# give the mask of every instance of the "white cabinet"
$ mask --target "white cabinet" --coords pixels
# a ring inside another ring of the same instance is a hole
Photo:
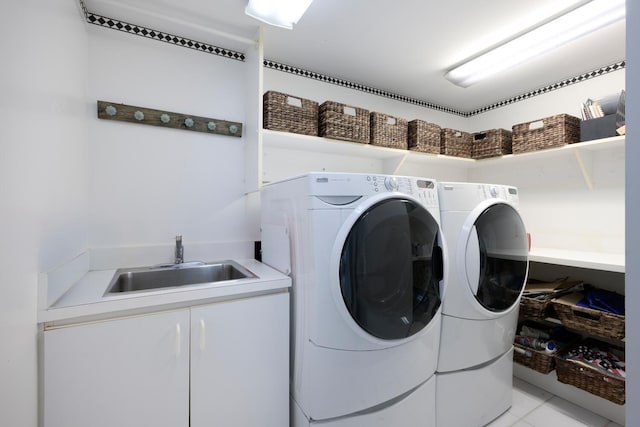
[[[43,421],[45,427],[123,427],[156,426],[187,427],[189,415],[189,309],[92,323],[44,331]]]
[[[230,301],[192,308],[191,315],[191,427],[220,426],[249,427],[280,427],[289,425],[289,316],[288,293],[271,295]]]
[[[288,425],[289,314],[288,293],[284,292],[164,312],[64,327],[44,331],[43,360],[43,421],[45,427],[125,427],[130,426],[181,427],[228,426],[243,427]]]

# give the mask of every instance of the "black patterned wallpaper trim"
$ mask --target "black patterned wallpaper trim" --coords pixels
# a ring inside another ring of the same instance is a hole
[[[295,67],[269,60],[264,60],[264,66],[271,69],[321,81],[327,83],[334,84],[356,90],[385,97],[399,101],[413,104],[439,111],[457,115],[464,117],[469,117],[480,114],[537,96],[581,82],[586,80],[604,75],[614,71],[625,69],[625,61],[620,61],[592,71],[521,94],[475,110],[465,112],[451,108],[445,107],[422,100],[401,95],[360,84]]]
[[[466,113],[467,116],[471,116],[483,113],[534,97],[540,95],[578,83],[616,71],[624,69],[626,65],[626,61],[623,60],[582,74],[578,76],[563,80],[516,96]]]
[[[385,90],[379,89],[361,84],[338,78],[322,74],[270,60],[264,60],[263,67],[275,70],[336,85],[384,97],[398,101],[404,102],[439,111],[459,115],[465,115],[465,113],[454,109],[442,106],[418,99],[398,94]]]
[[[190,39],[151,29],[95,14],[87,11],[82,0],[80,0],[88,23],[144,37],[191,49],[240,61],[244,61],[245,57],[244,53],[239,52]]]
[[[624,69],[627,64],[624,60],[552,84],[470,111],[463,111],[435,104],[428,101],[406,96],[339,78],[280,63],[276,61],[264,59],[263,67],[347,88],[438,111],[465,117],[469,117],[480,114],[578,83],[616,71]],[[245,61],[244,53],[228,49],[136,25],[94,14],[87,10],[83,0],[78,0],[88,23],[152,39],[183,47],[240,61]]]

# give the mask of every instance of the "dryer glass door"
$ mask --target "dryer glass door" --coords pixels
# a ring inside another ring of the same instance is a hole
[[[341,291],[347,309],[359,326],[373,336],[389,340],[406,338],[420,331],[431,321],[441,304],[439,283],[442,278],[442,252],[438,244],[438,224],[431,214],[423,207],[411,200],[400,198],[389,198],[375,204],[368,208],[357,220],[346,237],[341,254],[339,272]]]
[[[519,302],[520,295],[525,285],[528,265],[528,242],[524,225],[519,213],[510,205],[499,203],[491,206],[482,212],[476,220],[467,244],[466,256],[467,274],[469,285],[476,298],[482,306],[491,311],[496,312],[505,311]]]

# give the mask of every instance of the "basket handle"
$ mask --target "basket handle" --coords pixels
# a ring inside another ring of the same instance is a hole
[[[302,108],[302,101],[300,98],[296,98],[291,96],[287,96],[287,104],[291,106]]]
[[[387,116],[386,119],[386,124],[389,125],[396,125],[396,119],[393,117]]]
[[[357,114],[356,113],[356,108],[348,106],[344,106],[343,109],[343,114],[345,115],[354,116],[354,118]]]
[[[486,138],[487,134],[485,133],[478,133],[474,135],[474,140],[476,141],[481,140]]]
[[[588,313],[576,310],[572,310],[574,315],[578,317],[581,317],[586,319],[589,320],[599,321],[601,317],[601,315],[594,313]]]
[[[529,130],[531,130],[542,129],[544,126],[544,121],[542,120],[537,120],[539,121],[531,122],[529,125]]]

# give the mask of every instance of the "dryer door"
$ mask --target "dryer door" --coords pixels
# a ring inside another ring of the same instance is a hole
[[[374,203],[358,217],[346,237],[340,257],[339,274],[341,293],[347,309],[352,317],[363,330],[378,338],[390,340],[406,338],[416,333],[428,325],[440,306],[441,302],[439,283],[442,278],[442,252],[438,244],[438,223],[426,209],[416,202],[407,198],[393,197]]]
[[[466,277],[472,293],[483,307],[492,312],[499,312],[506,311],[519,302],[519,298],[525,285],[528,266],[528,242],[524,225],[519,213],[510,204],[498,203],[490,206],[482,211],[473,224],[468,237],[465,252],[465,263]]]

